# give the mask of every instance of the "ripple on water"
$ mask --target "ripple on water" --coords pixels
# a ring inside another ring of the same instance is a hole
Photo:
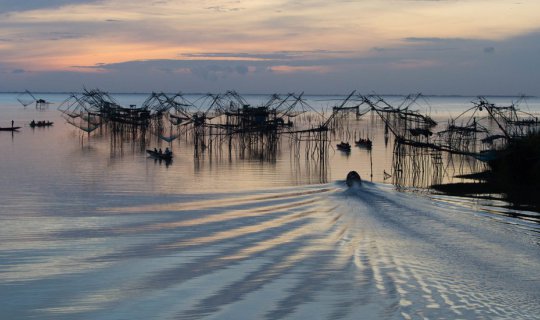
[[[539,311],[537,303],[540,294],[536,285],[526,281],[540,278],[540,260],[536,247],[529,240],[535,233],[521,233],[523,225],[510,234],[511,225],[497,222],[474,210],[463,206],[434,201],[426,197],[399,193],[376,184],[367,183],[356,189],[343,190],[340,183],[326,185],[176,197],[140,198],[125,194],[133,205],[117,205],[128,202],[116,199],[90,210],[91,215],[45,215],[36,220],[39,225],[24,229],[29,221],[14,220],[2,235],[0,297],[4,302],[1,313],[17,318],[149,318],[153,317],[183,319],[213,317],[232,318],[246,316],[263,319],[303,318],[356,319],[361,315],[370,318],[501,318],[532,319]]]

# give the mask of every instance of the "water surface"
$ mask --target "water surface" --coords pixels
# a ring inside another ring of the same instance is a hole
[[[326,167],[311,159],[291,157],[286,140],[274,162],[240,157],[237,152],[195,156],[188,140],[174,141],[175,160],[168,166],[148,158],[139,144],[127,142],[113,144],[108,135],[88,135],[63,122],[56,108],[66,95],[45,95],[46,99],[56,103],[45,110],[19,106],[14,94],[0,94],[0,126],[10,125],[11,119],[23,127],[18,133],[0,132],[0,301],[1,319],[239,319],[478,318],[535,319],[540,312],[540,250],[539,215],[533,212],[519,211],[520,220],[500,201],[485,201],[437,195],[424,192],[401,192],[384,179],[383,171],[392,170],[392,149],[383,147],[383,137],[375,136],[373,153],[354,148],[349,156],[336,151],[330,153]],[[433,115],[460,111],[470,98],[431,98]],[[348,190],[343,181],[348,170],[358,170],[365,179],[373,181]],[[26,125],[32,120],[54,120],[54,127],[32,129]],[[321,110],[333,104],[328,97],[311,97]],[[122,102],[140,104],[146,96],[124,95]],[[157,139],[148,141],[149,146],[157,145]],[[358,128],[370,126],[366,120]]]

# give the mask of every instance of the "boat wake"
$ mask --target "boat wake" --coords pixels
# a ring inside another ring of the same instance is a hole
[[[474,318],[534,319],[540,312],[538,282],[540,278],[539,229],[536,223],[492,218],[479,210],[414,194],[401,193],[383,185],[368,183],[348,188],[343,181],[331,184],[235,193],[184,195],[165,199],[141,201],[127,194],[123,202],[137,205],[104,206],[69,217],[51,215],[42,219],[39,228],[21,233],[7,230],[1,233],[0,298],[3,302],[1,313],[8,318],[73,319],[145,319],[150,318],[171,319],[232,318],[243,319]]]

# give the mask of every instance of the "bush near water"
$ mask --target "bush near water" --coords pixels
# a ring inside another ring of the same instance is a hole
[[[489,162],[491,168],[495,178],[498,183],[509,184],[513,185],[517,184],[536,185],[540,185],[540,133],[537,132],[524,137],[511,140],[505,149],[502,150],[500,156],[496,159]]]

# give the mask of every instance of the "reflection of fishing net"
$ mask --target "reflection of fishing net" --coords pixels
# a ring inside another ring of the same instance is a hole
[[[447,173],[443,164],[441,151],[435,150],[428,148],[421,148],[414,146],[402,144],[398,141],[394,146],[394,152],[392,162],[392,176],[385,172],[385,179],[387,174],[393,178],[393,184],[399,187],[408,186],[418,188],[428,188],[432,185],[442,183],[444,177]]]

